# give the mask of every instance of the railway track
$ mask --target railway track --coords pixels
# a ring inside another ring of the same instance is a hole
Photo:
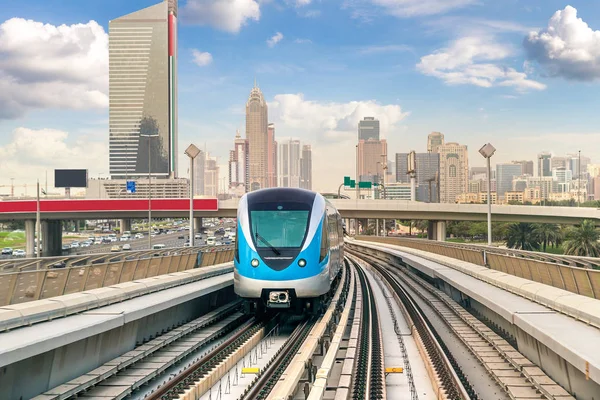
[[[550,400],[575,400],[562,387],[554,382],[533,363],[520,353],[508,342],[468,312],[443,292],[411,272],[388,266],[388,262],[372,256],[360,255],[396,289],[403,291],[410,298],[409,291],[420,297],[420,302],[427,304],[443,320],[450,331],[462,342],[501,390],[495,398],[505,398],[513,400],[521,400],[534,398]],[[445,353],[464,386],[469,399],[487,399],[489,395],[483,396],[475,392],[474,386],[469,383],[467,377],[461,372],[466,366],[460,366],[445,347]]]

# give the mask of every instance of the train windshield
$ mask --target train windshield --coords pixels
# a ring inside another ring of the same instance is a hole
[[[273,249],[282,248],[297,248],[301,246],[304,240],[308,226],[310,210],[306,204],[291,202],[271,202],[269,203],[256,203],[250,211],[250,215],[251,233],[255,243],[258,248],[269,248]]]

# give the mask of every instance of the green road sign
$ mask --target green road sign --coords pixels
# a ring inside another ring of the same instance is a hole
[[[372,183],[370,182],[365,182],[359,181],[359,188],[363,188],[368,189],[372,188]]]
[[[344,186],[350,186],[350,182],[351,180],[349,176],[345,176],[344,179]]]
[[[351,188],[355,188],[356,187],[356,183],[355,180],[351,180],[350,179],[349,184],[348,186]]]

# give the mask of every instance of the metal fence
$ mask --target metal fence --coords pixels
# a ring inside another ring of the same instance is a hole
[[[483,266],[509,274],[562,289],[596,299],[600,299],[600,270],[561,264],[525,257],[521,254],[530,252],[515,252],[509,249],[491,249],[486,246],[472,246],[442,242],[437,242],[425,240],[391,237],[357,236],[356,239],[397,245],[441,255]],[[586,258],[590,263],[599,265],[600,259]]]
[[[212,248],[179,250],[175,249],[159,253],[155,251],[150,256],[133,259],[122,259],[114,261],[61,268],[25,271],[0,274],[0,306],[20,303],[51,298],[57,296],[80,292],[145,278],[233,261],[234,249],[229,247],[221,249]]]

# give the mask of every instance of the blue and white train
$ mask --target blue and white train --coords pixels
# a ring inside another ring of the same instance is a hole
[[[246,300],[251,312],[263,313],[266,308],[292,308],[316,313],[321,311],[323,303],[332,290],[332,285],[343,265],[343,245],[344,241],[342,220],[337,210],[322,195],[308,190],[289,188],[273,188],[260,190],[246,194],[240,200],[237,216],[237,236],[234,260],[234,289],[236,294]]]

